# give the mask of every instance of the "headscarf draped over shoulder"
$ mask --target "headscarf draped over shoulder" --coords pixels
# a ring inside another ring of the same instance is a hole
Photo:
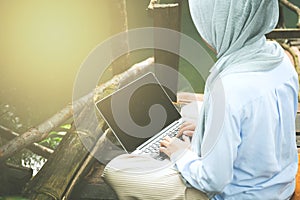
[[[213,142],[207,142],[211,145],[201,145],[205,127],[205,109],[209,106],[206,100],[209,99],[211,88],[215,80],[219,77],[225,76],[226,74],[247,72],[266,71],[271,70],[277,67],[282,61],[284,56],[284,52],[278,43],[274,42],[267,42],[265,35],[273,30],[278,22],[279,12],[278,0],[189,0],[189,4],[192,18],[195,25],[200,35],[212,48],[216,50],[218,60],[212,68],[211,73],[206,81],[205,94],[205,98],[203,107],[193,139],[192,146],[195,151],[202,155],[208,152]],[[215,140],[218,136],[216,132],[215,136],[211,139]],[[205,143],[205,137],[202,142]]]

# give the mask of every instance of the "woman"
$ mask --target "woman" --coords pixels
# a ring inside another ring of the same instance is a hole
[[[297,149],[295,139],[295,118],[297,107],[298,78],[293,66],[281,48],[277,43],[267,42],[264,35],[275,28],[278,18],[278,0],[190,0],[189,4],[193,21],[203,40],[216,52],[218,60],[212,69],[206,84],[203,108],[200,114],[195,132],[194,125],[184,126],[180,132],[192,136],[192,142],[184,135],[183,141],[176,138],[165,138],[161,143],[161,151],[168,155],[174,166],[167,167],[147,173],[129,173],[159,167],[161,163],[146,156],[123,155],[116,158],[106,167],[104,175],[105,179],[116,191],[120,199],[266,199],[289,199],[293,193],[295,186],[295,176],[297,169]]]

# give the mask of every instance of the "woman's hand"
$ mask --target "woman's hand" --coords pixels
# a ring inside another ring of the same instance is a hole
[[[163,139],[160,144],[161,145],[160,150],[160,151],[164,153],[169,157],[174,153],[180,150],[182,150],[186,149],[190,147],[190,138],[184,135],[182,136],[183,140],[181,140],[176,137],[171,138],[168,136]]]
[[[180,138],[183,134],[184,135],[191,137],[193,136],[196,126],[193,122],[184,122],[181,126],[176,137]]]

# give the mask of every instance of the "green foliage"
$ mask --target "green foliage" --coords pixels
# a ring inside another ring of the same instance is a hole
[[[58,131],[54,131],[50,132],[48,137],[39,143],[40,144],[47,147],[52,149],[56,149],[59,144],[61,141],[63,137],[71,127],[71,124],[65,124],[59,127],[63,130]]]
[[[38,143],[40,144],[47,147],[54,149],[56,149],[56,148],[59,144],[62,139],[62,138],[59,134],[59,132],[54,131],[50,132],[49,137]]]
[[[61,128],[69,130],[70,128],[71,130],[71,124],[64,124],[66,125],[62,125]]]

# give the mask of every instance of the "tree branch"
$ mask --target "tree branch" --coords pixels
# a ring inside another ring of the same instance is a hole
[[[154,58],[149,58],[144,61],[136,64],[126,71],[120,74],[113,77],[112,79],[98,87],[93,91],[79,99],[70,104],[44,122],[37,126],[28,130],[28,131],[22,134],[1,147],[0,150],[0,162],[1,162],[11,156],[18,151],[22,149],[35,142],[38,142],[46,138],[50,132],[55,128],[59,126],[73,116],[73,113],[77,112],[83,109],[88,101],[104,91],[112,85],[119,83],[131,77],[133,77],[142,72],[145,72],[154,62]]]
[[[53,152],[53,150],[37,143],[33,143],[33,144],[27,147],[27,149],[32,151],[32,152],[36,154],[45,157],[43,158],[48,158]],[[19,137],[19,134],[1,125],[0,126],[0,135],[6,139],[8,140],[12,140],[17,137]]]

